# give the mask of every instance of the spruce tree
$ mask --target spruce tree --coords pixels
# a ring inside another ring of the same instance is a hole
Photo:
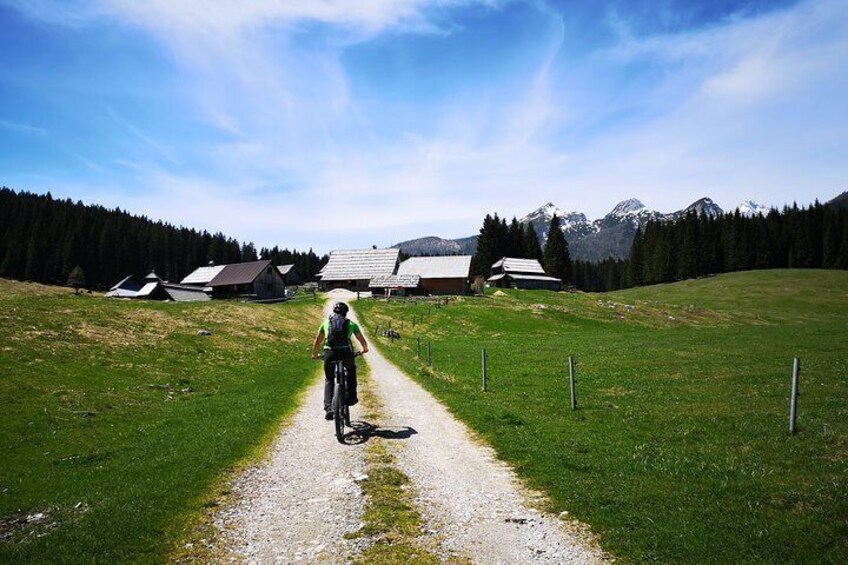
[[[545,271],[551,276],[562,279],[564,285],[571,284],[571,260],[567,242],[560,226],[560,219],[555,213],[550,222],[547,239],[543,254]]]
[[[522,226],[514,216],[508,228],[508,248],[505,255],[518,258],[524,257],[525,255],[524,231]]]
[[[527,223],[524,227],[524,258],[535,259],[541,262],[543,261],[543,254],[539,239],[534,227],[531,223]]]

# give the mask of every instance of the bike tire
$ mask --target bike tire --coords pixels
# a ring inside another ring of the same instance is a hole
[[[344,404],[343,414],[344,416],[344,422],[347,427],[351,427],[350,418],[350,409],[346,402]]]
[[[341,443],[343,443],[344,435],[344,404],[342,385],[336,382],[332,406],[333,408],[335,433],[337,440]]]

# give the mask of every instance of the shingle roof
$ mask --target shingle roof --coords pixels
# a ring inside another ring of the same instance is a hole
[[[418,257],[409,258],[401,264],[398,270],[398,275],[420,275],[422,279],[439,278],[458,278],[467,279],[470,275],[471,264],[472,256],[468,255],[454,256]]]
[[[504,273],[520,273],[545,275],[545,271],[536,259],[526,259],[505,257],[492,265],[493,270],[502,268]]]
[[[209,301],[211,297],[199,287],[179,285],[167,283],[163,283],[162,286],[165,291],[172,300],[179,302]]]
[[[329,261],[319,274],[322,281],[336,281],[370,279],[376,276],[394,274],[399,256],[399,249],[366,249],[362,250],[337,250],[330,253]]]
[[[381,275],[373,277],[369,283],[369,288],[416,288],[419,286],[421,277],[417,275]]]
[[[218,265],[214,266],[206,266],[198,268],[183,279],[179,284],[188,285],[192,284],[195,285],[205,285],[212,280],[224,269],[225,265]]]
[[[250,284],[271,265],[271,260],[264,260],[225,265],[219,274],[207,284],[208,286],[213,287],[246,284]]]

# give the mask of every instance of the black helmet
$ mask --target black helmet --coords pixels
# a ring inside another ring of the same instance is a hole
[[[346,316],[349,310],[348,305],[342,302],[337,302],[333,307],[333,312],[342,316]]]

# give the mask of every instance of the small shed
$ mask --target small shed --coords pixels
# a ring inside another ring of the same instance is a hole
[[[243,298],[261,300],[279,299],[285,297],[285,284],[281,274],[272,264],[270,260],[262,260],[225,265],[221,270],[207,285],[210,290],[212,298]]]
[[[372,278],[369,284],[369,288],[374,296],[406,296],[418,293],[421,282],[420,276],[416,275],[380,275]]]
[[[319,273],[319,287],[323,290],[329,290],[337,288],[344,288],[355,291],[369,291],[369,283],[375,277],[395,274],[397,270],[400,249],[361,249],[359,250],[337,250],[331,252],[327,263]]]
[[[420,277],[422,289],[429,294],[467,294],[469,290],[469,284],[472,255],[459,255],[455,256],[412,257],[400,264],[397,275],[416,275]]]
[[[490,286],[506,288],[539,289],[558,291],[562,289],[562,280],[557,278],[548,276],[538,261],[533,259],[509,258],[505,257],[492,265],[493,275],[486,281]]]
[[[291,286],[297,286],[303,284],[303,278],[301,274],[294,264],[290,264],[286,265],[280,265],[276,267],[282,276],[286,285]]]

